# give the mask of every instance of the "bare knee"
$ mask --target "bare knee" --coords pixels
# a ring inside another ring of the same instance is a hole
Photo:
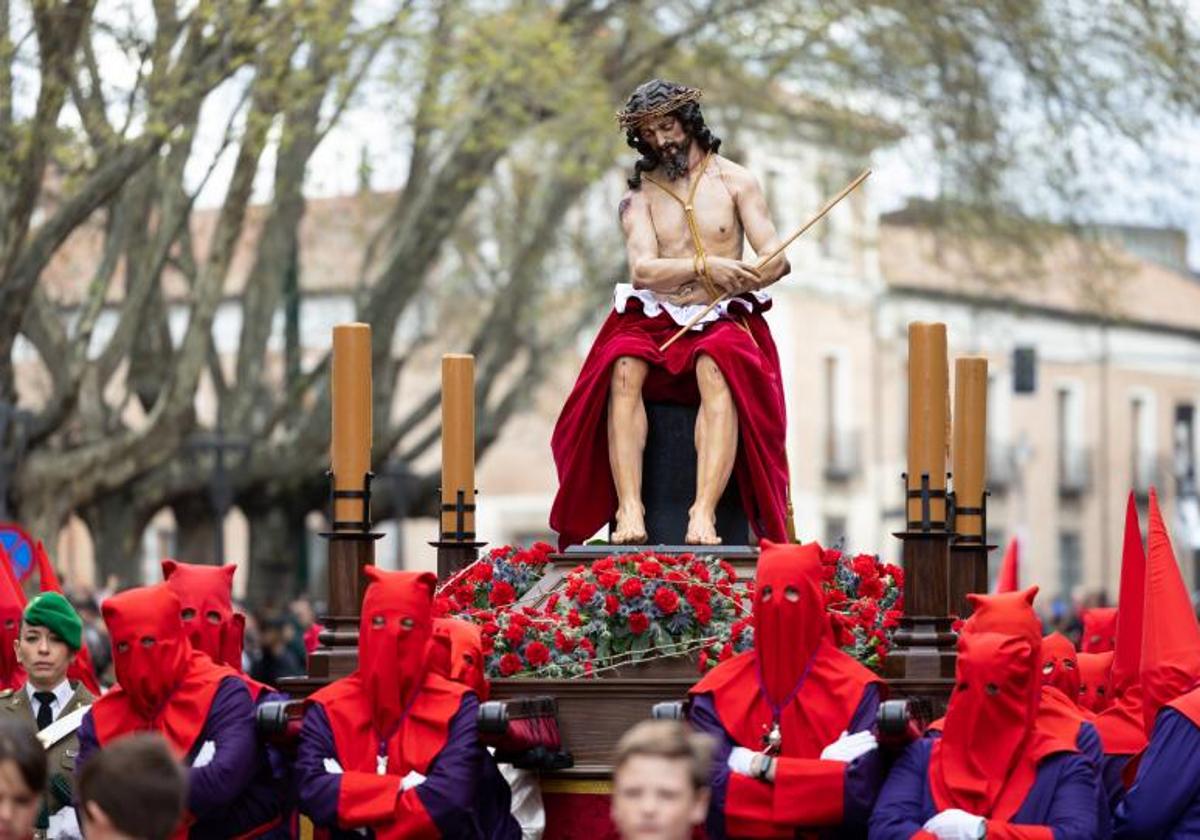
[[[640,395],[643,384],[648,371],[648,364],[640,358],[622,356],[614,362],[611,384],[611,390],[614,397],[634,398]]]
[[[702,395],[706,399],[712,397],[719,398],[729,398],[729,390],[727,381],[717,365],[709,355],[702,355],[697,359],[696,368],[697,382]]]

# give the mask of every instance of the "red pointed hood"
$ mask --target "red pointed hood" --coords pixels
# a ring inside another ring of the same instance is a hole
[[[1145,616],[1142,645],[1141,676],[1145,730],[1149,733],[1159,710],[1200,683],[1200,630],[1188,590],[1184,584],[1159,507],[1156,491],[1152,489],[1150,495],[1150,510],[1145,597]]]
[[[25,682],[25,674],[17,660],[14,644],[19,635],[21,619],[26,599],[12,569],[11,559],[4,548],[0,545],[0,689],[15,689]]]
[[[1044,684],[1055,687],[1073,703],[1077,705],[1080,689],[1080,677],[1078,666],[1077,653],[1073,644],[1064,636],[1057,632],[1044,637],[1042,641],[1042,679]]]
[[[1083,709],[1096,713],[1104,712],[1110,705],[1110,673],[1114,654],[1110,651],[1101,653],[1079,653],[1078,658],[1080,677],[1080,687],[1079,704]]]
[[[370,565],[362,569],[369,582],[364,596],[360,623],[358,672],[371,699],[376,732],[383,737],[389,737],[403,717],[407,708],[423,681],[427,667],[426,652],[432,633],[432,596],[437,579],[432,573],[384,571]]]
[[[489,698],[490,686],[484,672],[482,633],[478,625],[458,619],[438,618],[433,620],[433,638],[435,643],[431,650],[430,669],[450,680],[468,686],[483,703]]]
[[[34,548],[35,561],[39,572],[39,592],[53,592],[62,593],[63,589],[42,541],[38,539]]]
[[[1019,589],[1019,545],[1015,536],[1010,539],[1004,555],[1001,568],[998,576],[995,590],[997,594],[1014,592]]]
[[[1103,653],[1115,650],[1118,619],[1117,609],[1112,607],[1095,607],[1082,611],[1082,630],[1080,642],[1080,651],[1087,653]]]
[[[1146,559],[1134,496],[1132,492],[1128,496],[1123,547],[1115,649],[1110,678],[1110,705],[1096,718],[1095,723],[1106,753],[1130,755],[1140,752],[1146,745],[1140,676],[1140,667],[1143,626]]]
[[[233,617],[232,596],[232,583],[236,569],[235,565],[217,566],[193,564],[167,559],[161,561],[164,580],[180,601],[183,626],[193,647],[207,654],[217,663],[223,660],[223,637]]]

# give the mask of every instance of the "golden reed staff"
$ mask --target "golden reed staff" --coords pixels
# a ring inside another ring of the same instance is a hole
[[[866,169],[861,173],[832,198],[774,251],[757,262],[756,269],[761,270],[779,255],[799,237],[826,215],[830,210],[871,175],[871,169]],[[726,292],[721,294],[704,309],[693,317],[659,348],[661,353],[667,349],[730,295]]]

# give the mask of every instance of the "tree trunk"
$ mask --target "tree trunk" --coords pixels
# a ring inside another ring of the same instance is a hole
[[[283,607],[296,593],[305,540],[305,511],[291,499],[275,499],[274,504],[258,507],[242,507],[248,520],[250,535],[247,601],[255,607]]]
[[[148,518],[132,505],[126,494],[114,492],[101,497],[93,504],[82,510],[80,514],[90,528],[94,543],[97,585],[103,587],[111,575],[116,575],[118,588],[126,588],[144,583],[142,565],[142,537]]]
[[[175,501],[171,506],[176,520],[176,535],[175,558],[184,562],[210,564],[215,563],[217,555],[215,543],[215,516],[210,501],[205,494],[195,493],[183,497]]]

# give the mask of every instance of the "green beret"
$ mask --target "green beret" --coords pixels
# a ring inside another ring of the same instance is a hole
[[[82,629],[82,622],[78,614],[64,596],[56,592],[43,592],[30,599],[24,610],[23,619],[28,625],[45,627],[52,631],[73,650],[79,650],[81,645]]]

